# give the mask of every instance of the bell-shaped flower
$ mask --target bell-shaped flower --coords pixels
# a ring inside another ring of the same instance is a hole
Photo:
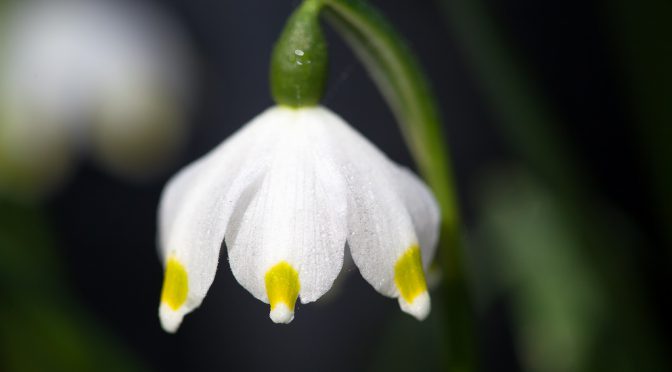
[[[222,244],[226,243],[229,263],[234,276],[242,286],[258,299],[270,305],[270,318],[278,324],[292,321],[297,297],[305,304],[317,300],[329,290],[342,268],[345,250],[349,249],[355,263],[364,278],[381,294],[398,299],[401,309],[419,319],[425,318],[431,308],[424,272],[434,255],[439,223],[439,210],[433,195],[424,183],[410,171],[395,164],[337,115],[321,106],[295,108],[276,106],[265,111],[204,157],[183,169],[168,183],[161,200],[159,215],[159,242],[166,270],[159,312],[163,327],[168,331],[175,331],[185,315],[200,305],[214,279]]]

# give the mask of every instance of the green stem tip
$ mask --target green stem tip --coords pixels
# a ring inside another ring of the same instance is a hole
[[[322,0],[307,0],[292,14],[274,48],[271,59],[270,78],[272,96],[277,104],[292,107],[301,107],[317,105],[323,97],[328,69],[328,63],[327,44],[319,22],[319,15],[322,4]]]

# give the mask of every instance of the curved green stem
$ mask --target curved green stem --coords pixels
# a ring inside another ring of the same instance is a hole
[[[453,243],[451,250],[457,250],[459,215],[456,200],[451,165],[444,141],[445,137],[434,98],[420,67],[412,52],[382,15],[362,0],[324,0],[327,18],[345,39],[363,63],[395,114],[402,132],[420,171],[433,189],[442,209],[445,230],[443,238]],[[459,273],[458,260],[453,260],[446,269],[449,277]]]
[[[463,272],[463,264],[459,232],[460,221],[451,164],[436,102],[421,68],[414,55],[393,28],[380,13],[363,0],[323,0],[325,14],[328,20],[345,39],[366,68],[392,109],[407,143],[420,171],[434,191],[442,211],[442,221],[440,255],[444,278],[445,299],[449,304],[447,322],[450,364],[451,370],[469,371],[474,369],[474,355],[471,306],[466,289]]]

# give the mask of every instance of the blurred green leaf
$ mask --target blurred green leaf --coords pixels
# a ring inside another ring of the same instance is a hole
[[[644,294],[645,290],[632,267],[631,252],[643,244],[628,221],[620,218],[615,211],[599,207],[597,203],[578,205],[573,201],[557,194],[530,175],[518,172],[499,173],[487,180],[479,215],[483,221],[478,234],[493,257],[489,263],[497,274],[491,284],[511,297],[519,348],[525,366],[531,371],[664,371],[669,366],[662,358],[665,354]]]
[[[446,327],[442,322],[446,320],[442,317],[446,310],[442,301],[436,301],[437,295],[432,303],[433,309],[429,317],[421,323],[402,312],[394,312],[388,321],[378,346],[378,350],[373,356],[372,365],[366,370],[373,371],[430,371],[449,370],[447,365],[441,362],[445,359],[441,356],[447,348],[445,334],[442,330]]]
[[[0,292],[2,299],[0,310],[0,371],[131,371],[142,370],[138,361],[83,309],[73,298],[64,282],[57,253],[46,219],[39,208],[19,205],[0,200]]]
[[[650,180],[654,208],[658,213],[657,226],[663,234],[666,234],[670,257],[672,259],[672,187],[672,90],[672,24],[669,19],[672,15],[672,2],[665,0],[649,0],[637,1],[619,0],[614,2],[600,3],[611,30],[611,44],[615,49],[619,58],[617,62],[623,75],[626,90],[634,117],[631,118],[633,133],[638,136],[640,149]]]
[[[534,66],[530,66],[484,0],[440,0],[450,27],[455,31],[493,108],[499,116],[498,122],[511,147],[522,156],[525,169],[535,175],[507,174],[491,179],[481,213],[491,251],[499,253],[494,262],[514,299],[513,311],[527,369],[546,371],[567,370],[592,371],[598,370],[649,371],[665,370],[664,355],[647,295],[652,289],[644,287],[634,253],[650,244],[621,212],[605,204],[566,138],[562,123],[545,95],[535,83]],[[644,5],[625,1],[617,7],[604,6],[631,21],[629,25],[619,24],[630,38],[629,49],[633,70],[637,72],[640,97],[651,115],[650,126],[642,129],[651,137],[644,147],[650,146],[658,176],[666,178],[660,182],[661,207],[672,200],[665,186],[672,173],[669,169],[670,134],[669,115],[669,95],[663,94],[669,77],[669,44],[661,43],[669,28],[669,2]],[[653,68],[646,62],[660,57]],[[669,224],[670,218],[663,218],[661,224]]]
[[[501,125],[503,135],[524,158],[534,172],[540,175],[556,188],[566,192],[577,193],[581,192],[581,179],[586,180],[578,164],[555,108],[538,85],[534,67],[529,65],[523,54],[498,21],[484,0],[438,0],[446,18],[448,27],[455,32],[460,46],[467,56],[469,64],[488,102],[498,116],[497,124]]]
[[[532,370],[553,372],[578,371],[586,365],[603,321],[602,317],[605,301],[600,283],[582,255],[581,242],[568,217],[549,192],[528,178],[513,174],[508,174],[486,183],[492,185],[484,194],[482,216],[484,220],[482,232],[494,257],[497,271],[500,275],[497,284],[506,292],[512,295],[523,360]]]

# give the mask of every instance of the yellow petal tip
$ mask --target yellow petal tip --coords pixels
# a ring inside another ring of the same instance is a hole
[[[161,296],[161,303],[174,311],[178,310],[186,301],[188,292],[188,276],[184,265],[175,258],[172,257],[167,260],[163,286]]]
[[[395,265],[394,272],[394,281],[400,295],[399,302],[402,310],[414,316],[420,320],[424,319],[428,314],[431,307],[429,295],[427,291],[426,281],[422,264],[420,249],[418,245],[411,245],[400,257]]]
[[[294,307],[299,293],[300,287],[298,272],[287,262],[282,261],[269,269],[265,276],[265,285],[271,309],[270,314],[271,319],[276,323],[288,323],[292,321],[294,316]]]

